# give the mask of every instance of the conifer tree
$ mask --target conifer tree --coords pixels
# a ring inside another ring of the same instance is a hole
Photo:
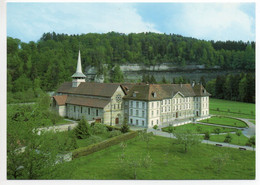
[[[83,117],[78,124],[78,125],[75,129],[75,134],[77,138],[82,139],[87,138],[90,134],[89,125],[85,118]]]

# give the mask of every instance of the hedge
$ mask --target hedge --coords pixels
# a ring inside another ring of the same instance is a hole
[[[106,125],[105,125],[108,129],[108,131],[116,130],[120,130],[122,129],[114,126]]]
[[[85,156],[90,154],[101,150],[111,146],[115,145],[119,143],[133,138],[137,136],[138,134],[138,132],[136,132],[132,131],[134,132],[129,132],[125,134],[114,137],[106,140],[99,143],[93,144],[89,146],[85,147],[82,147],[72,151],[72,157],[73,159],[81,157],[81,156]]]

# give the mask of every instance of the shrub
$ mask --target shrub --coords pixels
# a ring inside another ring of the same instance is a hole
[[[157,130],[158,129],[158,125],[154,125],[153,128],[153,129]]]
[[[202,129],[201,126],[197,126],[196,130],[197,132],[201,132]]]
[[[91,128],[90,126],[91,133],[94,135],[103,134],[107,133],[108,130],[106,126],[100,123],[95,123]]]
[[[90,127],[88,123],[85,119],[86,118],[84,118],[80,120],[76,128],[75,129],[75,134],[78,139],[82,139],[87,138],[90,134],[90,130],[89,126]]]
[[[101,150],[114,145],[122,142],[133,138],[137,136],[138,134],[138,132],[128,132],[130,133],[123,134],[106,140],[99,143],[93,144],[89,146],[85,147],[82,147],[77,149],[72,152],[73,158],[73,159],[76,158],[83,156],[89,155],[90,154]]]
[[[209,131],[206,131],[204,135],[204,139],[207,140],[211,139],[210,138],[210,134]]]
[[[216,128],[215,130],[214,128],[214,133],[219,134],[220,132],[220,128]]]
[[[226,143],[230,143],[232,139],[231,135],[229,134],[231,133],[228,133],[225,138],[224,142]]]
[[[103,140],[102,139],[100,136],[99,136],[91,135],[88,139],[89,143],[92,144],[97,143]]]
[[[248,140],[246,144],[247,146],[251,146],[254,147],[255,145],[255,136],[251,136]]]
[[[120,132],[121,128],[120,128],[108,125],[104,125],[107,127],[108,131],[119,130]]]
[[[117,130],[112,130],[114,131],[109,132],[109,137],[108,135],[109,138],[114,137],[120,135],[121,135],[121,131]]]
[[[127,123],[124,123],[121,128],[121,132],[124,133],[128,132],[129,131],[129,127]]]
[[[174,128],[175,127],[172,126],[168,127],[169,134],[170,133],[172,133],[174,129]]]

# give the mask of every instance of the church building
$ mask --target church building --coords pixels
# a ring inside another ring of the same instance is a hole
[[[209,94],[201,84],[146,84],[140,83],[136,84],[130,83],[107,83],[85,82],[86,77],[82,72],[80,50],[79,52],[76,72],[72,76],[72,82],[65,82],[59,87],[53,99],[52,107],[60,116],[65,117],[72,118],[77,120],[82,118],[83,116],[90,122],[94,121],[109,125],[116,125],[121,124],[125,121],[130,125],[134,125],[147,128],[151,128],[155,125],[162,126],[177,125],[191,122],[200,119],[207,119],[209,116]]]

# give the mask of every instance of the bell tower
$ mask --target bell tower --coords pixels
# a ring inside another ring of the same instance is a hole
[[[71,76],[72,78],[72,87],[77,87],[79,86],[81,82],[85,82],[85,80],[86,76],[82,73],[81,58],[80,54],[80,50],[79,49],[78,59],[76,72]]]

